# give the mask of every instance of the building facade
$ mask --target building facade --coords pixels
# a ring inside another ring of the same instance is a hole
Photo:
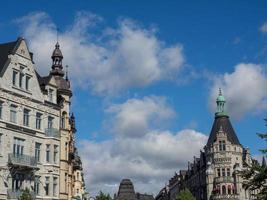
[[[28,49],[26,41],[22,38],[18,38],[16,41],[3,44],[0,44],[0,199],[17,199],[21,194],[22,190],[28,188],[35,199],[72,199],[74,195],[72,188],[75,182],[74,177],[75,170],[72,167],[75,160],[70,154],[74,151],[75,143],[74,137],[75,133],[75,119],[70,117],[70,99],[72,95],[70,87],[70,83],[63,70],[62,62],[63,56],[57,43],[52,54],[52,67],[48,76],[42,77],[36,72],[32,54]]]
[[[219,95],[216,100],[217,108],[214,121],[209,138],[205,146],[203,151],[200,151],[200,157],[194,157],[193,162],[188,162],[188,167],[186,170],[182,170],[169,181],[168,190],[168,199],[173,200],[180,191],[188,188],[196,198],[198,200],[248,200],[253,198],[250,192],[242,187],[244,181],[241,176],[240,172],[244,169],[246,163],[251,164],[252,161],[249,149],[245,148],[241,145],[237,136],[231,124],[229,117],[225,111],[224,107],[226,102],[220,90]]]

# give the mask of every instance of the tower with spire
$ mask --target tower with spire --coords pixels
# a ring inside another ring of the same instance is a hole
[[[53,52],[51,57],[52,59],[52,69],[50,73],[50,74],[55,76],[59,76],[63,77],[64,75],[63,67],[62,65],[63,55],[60,49],[60,46],[58,42],[57,42],[55,46],[55,48]]]
[[[234,200],[251,200],[252,198],[250,191],[244,189],[242,185],[244,181],[241,176],[240,171],[244,169],[245,164],[250,164],[252,160],[249,149],[242,146],[231,123],[230,118],[226,111],[226,100],[221,89],[219,89],[219,93],[216,99],[217,106],[214,117],[214,121],[211,130],[207,143],[204,148],[204,151],[200,151],[200,158],[194,157],[193,162],[188,162],[188,170],[180,170],[179,177],[176,182],[177,187],[170,187],[169,194],[179,194],[179,191],[188,188],[197,200],[227,200],[225,199]],[[174,200],[172,197],[170,200]]]

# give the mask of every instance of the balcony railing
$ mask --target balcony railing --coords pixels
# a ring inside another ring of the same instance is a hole
[[[215,177],[215,180],[214,178],[215,183],[233,183],[234,182],[234,178],[230,176],[222,176],[220,177]]]
[[[211,199],[216,200],[222,200],[226,199],[233,200],[239,200],[239,195],[235,194],[224,194],[226,195],[220,194],[216,194],[218,195],[213,195]]]
[[[12,165],[17,165],[31,167],[35,167],[33,168],[37,167],[37,162],[35,157],[26,155],[16,154],[11,153],[8,155],[9,159],[9,163],[14,164]]]
[[[58,129],[54,128],[46,128],[45,130],[45,134],[47,137],[51,137],[60,138],[60,133]]]
[[[19,190],[9,189],[7,191],[7,199],[18,199],[20,198],[23,191]],[[30,192],[32,199],[35,199],[36,195],[33,191],[30,191]]]

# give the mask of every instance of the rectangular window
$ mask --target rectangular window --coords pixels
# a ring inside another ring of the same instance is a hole
[[[66,141],[65,146],[65,159],[68,160],[68,143]]]
[[[14,138],[13,150],[13,154],[16,155],[23,155],[24,149],[24,140],[19,138]]]
[[[58,162],[58,145],[54,145],[54,156],[53,160],[54,158],[54,163],[57,164]]]
[[[53,94],[54,90],[53,89],[49,89],[48,94],[50,103],[51,102],[53,102]]]
[[[48,129],[54,128],[53,127],[53,120],[54,118],[50,116],[48,118]]]
[[[227,168],[227,176],[231,176],[230,169],[231,168]]]
[[[41,129],[42,115],[41,113],[36,113],[36,129],[40,129],[39,130]]]
[[[3,107],[3,102],[0,102],[0,119],[2,119]]]
[[[35,194],[40,195],[40,178],[41,177],[37,176],[35,178],[34,186],[34,190]]]
[[[16,123],[17,121],[16,114],[17,116],[17,106],[13,105],[11,105],[10,108],[10,122]]]
[[[25,83],[25,89],[28,90],[29,90],[30,76],[26,76]]]
[[[222,175],[223,177],[226,176],[225,172],[225,168],[222,168]]]
[[[25,126],[29,126],[29,120],[30,114],[29,116],[30,110],[26,109],[25,109],[23,111],[23,125]]]
[[[58,178],[56,177],[54,177],[53,180],[53,196],[57,196],[57,182]]]
[[[217,176],[220,177],[221,175],[219,167],[217,170]]]
[[[46,146],[46,162],[48,162],[49,164],[50,160],[50,146],[48,143]]]
[[[41,148],[41,144],[39,143],[35,143],[35,158],[37,162],[40,162],[40,156]]]
[[[19,76],[19,87],[22,88],[23,87],[23,83],[24,75],[21,71],[20,73]]]
[[[77,179],[79,182],[80,179],[80,175],[78,171],[77,173]]]
[[[13,71],[12,82],[13,86],[17,86],[17,76],[18,72],[17,71]]]
[[[45,177],[45,195],[48,196],[49,196],[49,181],[50,183],[49,177]]]

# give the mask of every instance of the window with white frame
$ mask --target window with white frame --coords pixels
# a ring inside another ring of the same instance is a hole
[[[29,126],[30,111],[30,110],[25,108],[23,111],[23,125],[25,126]]]
[[[52,102],[53,102],[53,100],[54,96],[53,98],[54,94],[53,95],[54,91],[53,89],[49,89],[48,92],[49,101]]]
[[[54,154],[53,159],[55,164],[59,163],[58,162],[58,145],[54,145]]]
[[[13,150],[13,154],[16,155],[23,155],[24,151],[24,141],[26,140],[19,138],[14,138]]]
[[[39,130],[41,129],[42,118],[42,114],[37,112],[36,115],[36,129],[40,129]]]
[[[41,148],[41,143],[37,143],[36,141],[35,146],[35,158],[37,162],[40,162]]]
[[[49,196],[49,189],[50,181],[50,177],[45,177],[45,195],[48,196]]]
[[[57,192],[58,178],[57,177],[53,177],[53,196],[57,196]]]
[[[12,82],[13,86],[17,86],[17,78],[18,72],[14,70],[12,76]]]
[[[10,122],[16,123],[17,121],[17,106],[15,105],[11,105],[10,108]]]
[[[50,160],[50,144],[47,144],[46,147],[46,162],[48,162],[49,164]]]
[[[28,90],[29,90],[30,79],[31,77],[27,75],[26,74],[25,85],[25,89]]]
[[[53,127],[53,122],[54,118],[50,116],[48,116],[48,129],[52,129]]]
[[[40,176],[36,176],[35,179],[34,186],[34,190],[35,194],[40,195]]]
[[[19,87],[22,88],[23,88],[24,75],[22,71],[19,73]]]

